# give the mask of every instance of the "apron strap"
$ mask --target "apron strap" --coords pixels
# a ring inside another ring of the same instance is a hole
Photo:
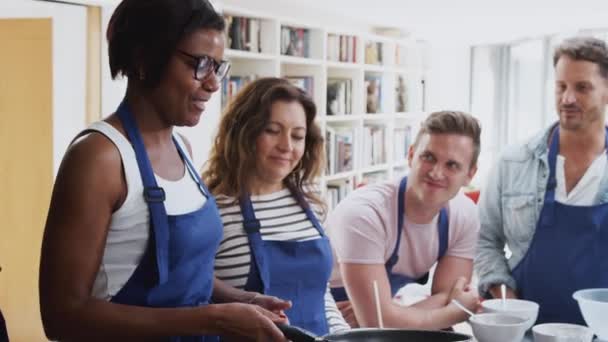
[[[200,177],[192,163],[187,153],[186,153],[177,139],[176,136],[173,136],[173,141],[177,148],[178,152],[180,156],[184,162],[185,166],[191,177],[198,186],[200,191],[205,197],[209,198],[210,192]]]
[[[438,260],[442,258],[446,254],[448,246],[449,236],[449,219],[446,207],[440,210],[439,216],[438,229],[439,241]]]
[[[169,231],[168,218],[165,207],[163,202],[166,198],[164,189],[158,186],[140,133],[132,113],[129,108],[125,98],[117,110],[118,117],[122,123],[128,138],[133,146],[140,172],[144,189],[143,195],[148,205],[152,224],[151,231],[155,245],[157,267],[159,284],[163,284],[167,281],[169,268],[168,261]]]
[[[399,259],[398,254],[403,229],[404,219],[404,209],[405,201],[404,197],[407,183],[407,177],[403,177],[399,185],[398,198],[398,216],[397,239],[394,250],[385,265],[386,269],[390,273],[392,269]],[[446,208],[441,208],[439,213],[438,226],[437,224],[439,239],[438,260],[444,256],[447,251],[449,239],[449,218]]]
[[[407,175],[401,179],[398,192],[398,203],[397,214],[398,218],[397,227],[397,238],[395,246],[391,255],[385,264],[385,268],[389,274],[396,263],[397,263],[399,258],[398,255],[403,227],[404,221],[404,210],[405,201],[404,197],[407,183]]]
[[[325,233],[317,217],[313,211],[310,205],[301,192],[297,190],[290,189],[292,193],[296,198],[299,204],[304,211],[307,217],[316,229],[321,237],[325,237]]]
[[[240,197],[239,202],[243,219],[244,228],[247,234],[252,262],[250,272],[257,272],[257,278],[262,284],[255,284],[255,291],[263,292],[264,284],[267,284],[269,280],[268,268],[262,251],[263,243],[260,232],[261,226],[260,222],[256,217],[254,209],[249,195],[245,194]],[[250,277],[248,277],[246,286],[252,286]]]

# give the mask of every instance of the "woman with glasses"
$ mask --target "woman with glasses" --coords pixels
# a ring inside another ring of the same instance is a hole
[[[127,93],[115,113],[81,133],[66,153],[56,179],[45,230],[40,264],[40,298],[43,323],[47,336],[54,340],[87,341],[149,340],[178,341],[214,341],[221,334],[241,336],[263,341],[286,341],[274,323],[286,321],[280,315],[256,305],[246,304],[256,297],[254,293],[224,291],[215,301],[242,303],[210,304],[214,281],[213,273],[214,257],[222,236],[222,224],[215,200],[192,166],[190,144],[173,130],[174,126],[193,126],[198,123],[208,101],[229,69],[229,63],[222,60],[224,47],[224,21],[206,0],[124,0],[117,7],[110,21],[107,33],[110,67],[113,76],[122,75],[128,78]],[[277,311],[288,307],[287,303],[275,301]]]
[[[336,306],[328,287],[332,266],[332,254],[329,242],[319,222],[324,206],[310,186],[319,173],[323,164],[323,139],[319,128],[314,121],[316,113],[315,104],[304,91],[279,78],[261,78],[246,86],[229,105],[223,116],[203,178],[217,197],[224,228],[224,236],[216,256],[215,273],[218,278],[237,288],[257,292],[291,301],[292,307],[285,311],[290,323],[320,335],[349,329]]]

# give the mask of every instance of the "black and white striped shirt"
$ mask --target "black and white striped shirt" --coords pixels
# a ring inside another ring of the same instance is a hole
[[[284,189],[273,193],[250,197],[256,217],[260,222],[261,227],[260,232],[263,240],[282,241],[304,241],[320,238],[320,235],[301,207],[288,189]],[[216,255],[215,268],[215,276],[219,279],[234,287],[243,289],[246,283],[250,269],[251,258],[247,235],[243,226],[243,218],[238,202],[234,202],[234,198],[218,195],[217,201],[224,227],[224,235]],[[325,296],[325,311],[330,333],[342,331],[350,328],[337,308],[328,286]],[[319,217],[319,211],[312,206],[314,212]]]

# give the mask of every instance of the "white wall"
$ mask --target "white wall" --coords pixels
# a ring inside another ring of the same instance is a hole
[[[430,61],[430,69],[427,73],[428,111],[447,110],[454,110],[469,111],[470,77],[470,47],[466,44],[443,41],[431,42]]]
[[[29,0],[1,0],[0,5],[0,18],[52,18],[53,36],[53,129],[53,148],[54,176],[56,174],[65,150],[73,137],[85,127],[86,99],[86,8],[82,6],[71,5]],[[36,101],[36,94],[32,94],[32,101]]]

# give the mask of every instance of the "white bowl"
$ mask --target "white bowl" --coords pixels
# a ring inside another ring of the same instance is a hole
[[[573,298],[577,300],[584,319],[587,324],[600,340],[604,341],[608,341],[608,292],[608,288],[599,288],[597,289],[586,289],[577,291],[573,294]]]
[[[580,325],[563,323],[548,323],[536,325],[532,329],[535,342],[591,342],[594,334],[588,327]]]
[[[536,302],[518,299],[505,299],[505,304],[503,307],[502,299],[491,299],[489,300],[484,300],[481,304],[483,312],[494,313],[503,313],[518,316],[527,319],[526,330],[529,330],[536,322],[539,310],[539,306]]]
[[[479,342],[521,342],[525,333],[527,324],[527,319],[517,316],[500,313],[481,313],[473,316],[468,320],[472,328],[473,334]]]

